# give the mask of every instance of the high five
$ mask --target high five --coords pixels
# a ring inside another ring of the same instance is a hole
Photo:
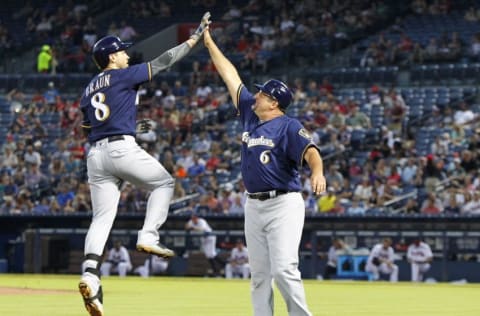
[[[272,280],[273,278],[286,303],[289,315],[294,316],[311,315],[306,302],[303,285],[298,267],[298,251],[305,218],[305,207],[301,193],[301,185],[298,169],[305,161],[311,169],[311,178],[312,190],[318,194],[325,191],[326,183],[323,173],[323,164],[318,147],[313,142],[311,137],[298,120],[289,117],[284,113],[292,100],[292,93],[286,84],[279,80],[272,79],[256,86],[257,92],[252,94],[242,82],[235,67],[223,54],[216,45],[207,29],[204,35],[204,42],[215,66],[226,85],[235,106],[238,110],[243,129],[242,138],[242,155],[241,170],[248,197],[245,207],[245,231],[251,271],[251,297],[255,316],[269,316],[274,314]]]

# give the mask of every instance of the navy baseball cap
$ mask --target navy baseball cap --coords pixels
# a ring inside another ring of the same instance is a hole
[[[266,81],[263,85],[261,84],[255,84],[255,87],[264,93],[268,95],[278,102],[282,110],[284,110],[288,107],[291,102],[293,98],[293,94],[285,83],[279,80],[271,79]]]
[[[109,55],[116,52],[120,51],[125,50],[134,44],[130,42],[123,42],[119,37],[115,36],[105,36],[96,42],[92,48],[93,58],[95,62],[100,69],[104,69],[108,65],[109,59]]]

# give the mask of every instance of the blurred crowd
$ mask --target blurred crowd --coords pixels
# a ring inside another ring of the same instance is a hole
[[[290,115],[299,117],[320,147],[325,159],[325,174],[329,188],[327,193],[319,197],[312,195],[307,170],[301,170],[307,213],[329,212],[355,214],[391,212],[393,205],[396,212],[436,214],[440,213],[471,214],[480,213],[480,180],[478,171],[480,140],[479,115],[470,109],[471,101],[436,109],[428,118],[429,131],[442,130],[422,153],[417,152],[418,132],[423,130],[419,125],[417,132],[408,132],[404,121],[410,108],[395,88],[373,87],[366,90],[367,100],[363,105],[351,98],[342,100],[334,87],[326,79],[319,83],[298,78],[292,84],[295,91],[294,103],[288,110]],[[235,113],[224,88],[205,80],[204,85],[192,91],[190,85],[177,81],[172,87],[166,82],[159,83],[153,82],[140,90],[139,118],[149,118],[155,127],[151,132],[137,135],[138,142],[164,165],[176,177],[175,200],[195,193],[199,196],[188,201],[187,210],[194,208],[201,213],[242,213],[245,196],[240,174],[240,129],[235,119]],[[52,82],[43,93],[28,95],[16,90],[8,94],[13,113],[5,142],[2,147],[0,197],[0,213],[86,212],[91,209],[85,171],[85,156],[90,146],[79,129],[81,118],[77,99],[65,99]],[[125,183],[119,207],[119,212],[143,212],[146,192]],[[372,124],[368,110],[378,105],[384,109],[382,124],[376,128]],[[359,131],[375,131],[373,144],[364,138],[360,144],[353,143],[352,137]]]
[[[306,211],[310,214],[325,213],[348,214],[441,214],[480,214],[480,179],[479,174],[480,140],[478,94],[476,89],[467,97],[463,93],[454,101],[443,104],[430,104],[429,110],[421,112],[417,117],[411,115],[416,108],[403,88],[392,86],[373,85],[367,88],[349,91],[333,83],[326,77],[319,80],[300,77],[288,79],[294,93],[294,102],[286,113],[300,119],[321,149],[324,159],[328,190],[323,196],[312,195],[309,182],[309,170],[301,170]],[[138,119],[147,118],[153,122],[153,131],[137,136],[138,142],[164,165],[177,178],[174,200],[186,199],[185,211],[195,209],[202,214],[242,214],[245,197],[240,171],[241,130],[226,91],[210,61],[195,60],[185,72],[173,81],[161,79],[139,88]],[[89,190],[86,177],[85,158],[90,146],[81,132],[78,94],[72,95],[61,91],[52,81],[47,88],[31,93],[18,88],[8,92],[5,97],[10,109],[5,121],[5,141],[1,147],[0,174],[0,214],[33,214],[87,212],[91,210]],[[230,6],[221,19],[228,21],[227,32],[217,34],[219,47],[239,58],[235,60],[243,70],[267,72],[275,59],[290,60],[292,52],[298,53],[298,43],[313,43],[316,39],[327,38],[329,47],[342,46],[358,32],[367,32],[388,16],[390,2],[375,1],[308,1],[252,1]],[[35,7],[29,4],[13,18],[30,20],[32,36],[43,44],[41,51],[51,55],[49,67],[37,70],[48,74],[57,71],[94,71],[88,55],[92,44],[103,34],[89,14],[89,6],[68,1],[62,6]],[[141,1],[129,3],[132,21],[150,16],[175,16],[175,6],[169,1]],[[119,212],[144,212],[147,192],[125,182],[120,201]],[[419,14],[445,14],[449,12],[448,1],[412,1],[411,10]],[[111,23],[107,33],[118,35],[124,40],[134,40],[144,34],[122,19]],[[411,60],[397,45],[393,53],[385,50],[383,56],[403,56],[399,60]],[[192,5],[208,9],[215,1],[192,1]],[[465,11],[465,19],[479,19],[474,7]],[[402,42],[408,43],[408,34],[402,34]],[[10,33],[5,27],[0,27],[0,33]]]
[[[236,55],[241,68],[255,71],[268,69],[270,64],[287,59],[293,61],[298,57],[311,57],[313,52],[319,55],[335,51],[387,22],[390,15],[395,12],[389,2],[361,0],[337,1],[267,1],[253,0],[251,1],[228,1],[216,4],[216,1],[191,1],[189,8],[193,11],[215,10],[219,15],[213,18],[215,22],[226,26],[227,30],[219,35],[218,43],[226,53]],[[125,41],[135,41],[153,34],[157,30],[145,25],[144,21],[151,18],[168,21],[181,20],[183,15],[184,3],[156,0],[154,1],[136,1],[120,7],[114,18],[97,18],[101,12],[100,7],[107,6],[110,1],[95,3],[66,1],[57,6],[50,2],[41,4],[28,0],[24,6],[6,19],[7,23],[0,22],[0,55],[6,56],[35,45],[41,53],[45,44],[50,47],[53,63],[47,72],[95,72],[95,66],[88,57],[92,47],[96,40],[105,35],[116,35]]]

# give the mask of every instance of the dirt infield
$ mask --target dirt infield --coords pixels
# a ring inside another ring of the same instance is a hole
[[[59,290],[43,289],[39,289],[15,287],[0,287],[0,296],[3,295],[23,295],[27,294],[29,295],[36,294],[40,295],[51,294],[70,294],[76,292],[72,290]]]

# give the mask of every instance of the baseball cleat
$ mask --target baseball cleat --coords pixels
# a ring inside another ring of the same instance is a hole
[[[92,295],[92,290],[86,282],[82,280],[78,284],[79,291],[84,301],[85,307],[90,315],[91,316],[104,316],[103,309],[103,296],[102,287],[100,286],[96,295]]]
[[[174,256],[175,255],[174,251],[171,250],[167,248],[161,244],[151,245],[137,244],[137,250],[143,252],[156,255],[163,258],[169,258]]]

